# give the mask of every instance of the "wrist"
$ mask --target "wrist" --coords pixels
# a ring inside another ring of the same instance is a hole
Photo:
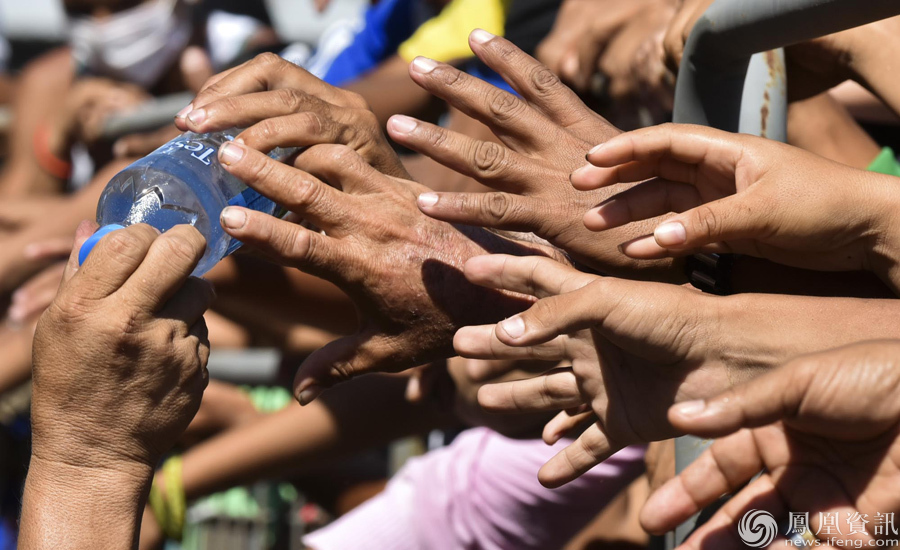
[[[67,548],[131,548],[135,546],[140,528],[140,521],[153,469],[142,466],[126,469],[120,467],[110,468],[84,467],[32,456],[24,491],[20,535],[20,549],[28,549],[63,546]]]
[[[900,222],[895,215],[900,205],[900,182],[895,178],[878,174],[870,174],[873,200],[870,210],[872,216],[868,233],[866,246],[867,262],[870,270],[892,289],[895,294],[900,294]]]

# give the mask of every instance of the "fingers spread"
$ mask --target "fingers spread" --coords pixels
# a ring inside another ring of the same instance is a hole
[[[447,64],[437,62],[420,56],[410,64],[410,76],[417,84],[469,116],[481,122],[493,130],[502,139],[524,144],[541,144],[546,147],[552,146],[556,136],[544,129],[556,128],[549,119],[532,108],[523,100],[478,78],[469,75]]]
[[[156,312],[175,294],[200,261],[206,249],[206,241],[196,228],[186,225],[178,225],[158,237],[152,244],[144,260],[118,292],[132,304],[139,304],[149,312]]]
[[[503,145],[490,141],[480,141],[446,129],[408,117],[398,115],[389,119],[388,130],[394,140],[456,171],[473,178],[492,188],[510,191],[521,191],[527,188],[527,182],[544,181],[552,177],[550,171],[509,149]]]
[[[737,527],[739,521],[751,510],[764,510],[776,518],[776,522],[785,519],[788,511],[786,505],[773,485],[773,480],[769,474],[764,474],[734,496],[704,524],[696,529],[687,540],[684,547],[690,550],[699,550],[709,548],[743,548],[747,546],[740,537]],[[762,538],[762,532],[757,537]]]
[[[586,274],[548,258],[533,256],[520,257],[498,254],[473,257],[465,264],[465,275],[469,281],[490,288],[503,289],[540,298],[562,294],[579,289],[598,279],[597,276]]]
[[[590,112],[573,91],[560,82],[552,71],[505,39],[479,29],[470,34],[470,45],[473,51],[478,57],[499,74],[527,101],[547,117],[564,126],[568,126],[588,118]]]
[[[578,406],[585,402],[579,391],[577,379],[571,369],[560,369],[534,378],[517,381],[483,385],[478,392],[478,403],[490,412],[513,412],[517,413],[559,410]]]
[[[703,508],[714,502],[723,495],[739,488],[763,468],[762,459],[753,437],[749,430],[741,432],[715,442],[712,448],[708,449],[682,472],[653,493],[641,512],[641,524],[650,532],[660,534],[673,528]]]

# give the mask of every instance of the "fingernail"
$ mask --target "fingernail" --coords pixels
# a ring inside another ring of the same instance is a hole
[[[706,404],[705,400],[693,400],[677,404],[673,406],[674,411],[678,414],[685,417],[695,417],[701,414],[706,408]]]
[[[685,243],[686,239],[686,232],[684,226],[680,223],[674,221],[669,223],[665,223],[656,228],[654,232],[654,237],[657,243],[661,246],[677,246]]]
[[[242,210],[235,208],[228,207],[223,210],[221,214],[221,222],[224,227],[231,229],[240,229],[245,225],[247,218],[246,213]]]
[[[600,151],[600,150],[607,144],[604,143],[597,145],[591,149],[588,153],[588,156],[592,155]]]
[[[207,113],[205,109],[196,109],[198,110],[193,110],[188,114],[186,118],[192,125],[196,126],[201,124],[205,121],[207,117]]]
[[[175,118],[183,119],[189,113],[193,110],[193,104],[190,104],[178,112],[175,116]]]
[[[313,384],[300,391],[297,397],[299,403],[303,406],[307,405],[317,398],[323,391],[321,387],[316,384]]]
[[[410,117],[401,115],[395,115],[389,120],[390,129],[396,133],[403,134],[410,134],[415,130],[418,124],[416,120]]]
[[[439,200],[439,196],[435,193],[424,193],[419,196],[417,202],[420,207],[425,208],[433,207]]]
[[[244,155],[244,148],[232,142],[224,142],[220,148],[219,153],[219,157],[221,162],[226,165],[229,166],[240,161]]]
[[[415,58],[412,62],[412,68],[417,72],[421,74],[427,74],[433,71],[437,67],[438,63],[431,59],[424,57],[420,57]]]
[[[474,42],[482,45],[497,37],[495,35],[482,29],[474,29],[470,35],[470,39]]]
[[[500,323],[501,328],[512,338],[516,339],[522,336],[525,332],[525,324],[522,318],[518,316],[515,316]]]
[[[128,147],[126,143],[122,140],[119,140],[114,143],[113,148],[113,153],[116,158],[124,157],[127,153]]]

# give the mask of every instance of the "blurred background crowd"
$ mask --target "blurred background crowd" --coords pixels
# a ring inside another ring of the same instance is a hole
[[[32,346],[36,323],[56,295],[79,221],[94,218],[100,192],[115,173],[183,132],[171,120],[214,75],[271,52],[331,84],[359,94],[371,108],[363,124],[344,118],[319,131],[338,134],[361,150],[383,138],[370,133],[396,115],[410,115],[477,140],[500,142],[471,106],[447,103],[410,79],[409,63],[420,56],[444,62],[510,93],[516,90],[470,50],[469,33],[478,27],[505,38],[547,66],[595,112],[623,131],[635,130],[671,121],[678,64],[693,23],[711,2],[690,0],[19,0],[0,0],[0,306],[4,312],[0,335],[0,549],[15,548],[22,487],[29,455]],[[361,540],[397,540],[396,548],[463,548],[645,548],[652,542],[637,517],[651,490],[674,475],[671,442],[629,446],[559,490],[542,487],[535,473],[569,441],[543,428],[555,415],[543,412],[514,416],[492,413],[478,405],[478,389],[486,383],[523,378],[534,365],[457,357],[398,375],[373,375],[341,384],[303,407],[294,400],[290,388],[295,368],[305,357],[358,327],[355,306],[336,285],[294,269],[283,268],[246,253],[224,259],[208,276],[218,294],[208,315],[212,378],[196,416],[156,474],[153,485],[181,498],[147,504],[140,537],[141,549],[363,548]],[[898,106],[856,82],[840,35],[791,47],[787,59],[791,77],[788,143],[849,166],[900,176],[892,148],[900,145]],[[393,143],[411,178],[434,190],[477,193],[491,190],[473,177]],[[886,20],[861,33],[900,37],[900,21]],[[287,97],[301,110],[308,99]]]

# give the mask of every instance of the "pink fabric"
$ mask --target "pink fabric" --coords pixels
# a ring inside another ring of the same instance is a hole
[[[541,466],[571,441],[564,440],[551,447],[538,440],[512,440],[485,428],[474,428],[463,433],[449,446],[409,461],[391,481],[385,491],[330,525],[304,538],[304,544],[316,550],[368,550],[517,549],[547,549],[561,547],[594,517],[617,494],[643,472],[644,447],[628,447],[573,482],[553,491],[539,485],[536,475]]]

